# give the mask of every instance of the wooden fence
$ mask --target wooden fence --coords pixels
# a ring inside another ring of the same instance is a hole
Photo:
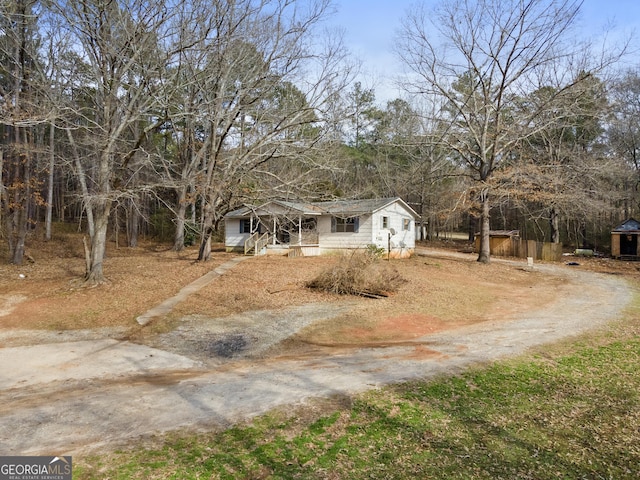
[[[501,236],[497,237],[490,237],[490,254],[498,256],[526,258],[531,256],[534,260],[553,261],[562,261],[562,244],[543,242],[538,242],[534,240],[524,240],[517,237],[508,237]],[[475,244],[476,251],[479,251],[479,246],[480,240],[478,235]]]
[[[539,242],[532,240],[513,239],[515,240],[515,256],[522,258],[532,257],[534,260],[553,261],[561,261],[563,252],[561,243]]]

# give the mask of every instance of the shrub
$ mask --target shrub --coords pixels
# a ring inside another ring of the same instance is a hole
[[[318,276],[305,284],[309,288],[314,288],[338,294],[346,294],[370,296],[374,297],[386,296],[396,291],[405,281],[400,275],[395,268],[388,263],[380,259],[376,252],[369,250],[358,251],[345,254],[338,264],[321,272]]]
[[[374,244],[371,244],[366,247],[366,252],[371,255],[377,258],[381,258],[385,256],[387,254],[387,250]]]

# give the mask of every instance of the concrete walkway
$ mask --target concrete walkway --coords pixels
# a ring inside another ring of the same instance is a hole
[[[198,291],[239,263],[251,257],[247,256],[237,257],[221,265],[183,288],[174,296],[170,298],[143,314],[137,317],[137,321],[140,325],[145,326],[155,318],[169,313],[176,305],[184,300],[190,295]]]

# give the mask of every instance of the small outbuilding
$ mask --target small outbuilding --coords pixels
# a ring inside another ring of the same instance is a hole
[[[500,256],[518,256],[518,249],[520,238],[520,234],[518,230],[491,230],[489,236],[490,254]],[[479,252],[480,247],[481,233],[475,233],[475,251]]]
[[[611,254],[613,258],[625,260],[640,260],[640,242],[637,240],[640,235],[640,223],[634,219],[630,218],[611,231]]]
[[[342,250],[364,249],[372,245],[389,252],[391,257],[410,257],[415,250],[415,222],[420,216],[400,198],[355,200],[340,200],[325,202],[298,202],[274,200],[259,206],[246,205],[225,215],[225,250],[255,255],[273,253],[294,256],[312,256]]]

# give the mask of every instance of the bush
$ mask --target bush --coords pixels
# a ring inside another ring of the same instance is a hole
[[[338,294],[346,294],[370,296],[376,297],[381,296],[386,296],[396,291],[405,281],[396,270],[388,263],[380,259],[376,252],[368,250],[362,252],[346,253],[338,264],[321,272],[318,276],[305,284],[309,288],[314,288]]]
[[[371,255],[377,258],[381,258],[385,256],[387,254],[387,250],[374,244],[371,244],[366,247],[366,250],[367,254]]]

